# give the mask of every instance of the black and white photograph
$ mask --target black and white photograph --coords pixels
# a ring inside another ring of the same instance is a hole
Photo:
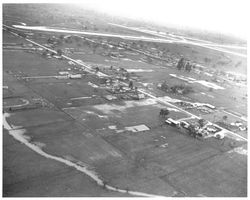
[[[111,198],[165,197],[191,198],[226,197],[248,197],[248,105],[248,61],[247,42],[249,31],[248,0],[89,0],[73,1],[2,1],[1,6],[2,30],[1,34],[2,112],[2,197],[51,197]]]

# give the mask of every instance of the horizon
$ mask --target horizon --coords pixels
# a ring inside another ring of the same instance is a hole
[[[107,0],[103,1],[99,0],[84,0],[79,3],[73,3],[85,8],[91,9],[108,14],[112,16],[123,17],[136,20],[142,20],[148,22],[153,22],[157,25],[170,26],[185,29],[196,29],[196,30],[212,32],[237,37],[241,39],[247,39],[247,23],[247,11],[246,0],[239,1],[233,0],[228,1],[222,0],[216,2],[215,0],[207,1],[191,0],[187,1],[183,0],[159,0],[135,1],[129,0],[123,1]],[[168,6],[171,9],[167,9]]]

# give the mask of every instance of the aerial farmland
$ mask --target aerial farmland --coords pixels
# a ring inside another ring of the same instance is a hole
[[[92,16],[88,10],[84,12],[76,6],[69,7],[61,4],[3,4],[2,52],[3,66],[2,72],[3,116],[3,197],[152,197],[156,196],[175,197],[247,197],[247,97],[247,65],[246,46],[244,42],[226,38],[222,43],[212,37],[207,39],[195,37],[153,26],[137,26],[137,22],[120,23],[95,12]]]

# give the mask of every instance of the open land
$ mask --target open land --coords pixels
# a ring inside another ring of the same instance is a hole
[[[30,4],[17,8],[13,5],[5,5],[3,21],[3,146],[3,197],[66,196],[128,196],[241,197],[247,197],[247,110],[246,60],[244,47],[235,50],[230,44],[209,43],[196,39],[171,34],[164,38],[157,32],[133,28],[119,27],[103,21],[79,19],[79,23],[65,14],[61,21],[54,17],[62,8],[54,8],[56,13],[48,11],[48,16],[44,17],[40,16],[44,8]],[[197,123],[202,118],[208,125],[201,125],[203,138],[178,126],[169,125],[165,120],[171,118],[174,122]],[[192,64],[192,70],[178,69],[178,64],[181,58]],[[193,89],[186,93],[179,89],[174,91],[173,87],[180,86]],[[159,115],[160,110],[168,110],[167,119]],[[43,26],[48,28],[36,30],[31,26]],[[218,129],[216,134],[212,134],[212,129]],[[69,33],[73,30],[83,33]],[[221,134],[221,138],[216,137],[217,133]],[[62,28],[65,32],[56,32]],[[161,43],[156,39],[166,40]],[[34,15],[34,8],[38,15]],[[28,14],[34,17],[27,18]]]

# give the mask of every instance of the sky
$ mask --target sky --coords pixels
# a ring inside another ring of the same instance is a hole
[[[247,17],[248,0],[81,0],[81,6],[91,8],[114,15],[137,19],[150,20],[163,25],[176,25],[180,26],[198,28],[198,29],[214,31],[234,35],[245,39],[247,38],[248,24],[247,22],[248,16]]]

